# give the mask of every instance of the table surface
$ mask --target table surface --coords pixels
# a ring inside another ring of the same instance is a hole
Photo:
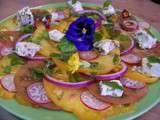
[[[114,5],[119,8],[125,8],[132,12],[134,14],[142,18],[146,21],[150,23],[154,26],[160,31],[160,5],[154,3],[149,0],[112,0]],[[35,6],[42,5],[54,2],[63,2],[67,0],[0,0],[0,20],[16,12],[20,9],[27,5],[31,7]],[[159,104],[151,110],[140,117],[135,120],[159,120],[160,118],[160,104]],[[18,118],[12,115],[0,107],[0,120],[19,120]],[[102,0],[81,0],[79,1],[86,2],[94,2],[98,4],[100,4],[104,1]]]

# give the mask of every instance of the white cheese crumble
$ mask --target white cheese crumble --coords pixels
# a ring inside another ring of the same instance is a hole
[[[134,70],[136,70],[141,73],[146,74],[153,77],[160,77],[160,63],[149,63],[148,59],[147,58],[143,58],[142,61],[142,66],[140,67],[134,67]]]
[[[116,14],[116,12],[115,8],[111,5],[109,5],[109,6],[104,8],[102,11],[104,15],[110,16]]]
[[[110,86],[109,86],[105,84],[101,81],[99,83],[101,95],[103,96],[107,96],[118,97],[122,97],[122,96],[124,92],[122,89],[115,89]],[[119,86],[123,87],[123,86],[119,80],[113,80],[109,82],[116,82]]]
[[[40,45],[34,44],[36,43],[28,42],[18,42],[16,45],[15,51],[19,56],[26,57],[34,57],[36,53],[40,50]]]
[[[72,1],[73,0],[70,0],[67,2],[69,6],[73,9],[74,12],[78,12],[83,10],[83,8],[81,2],[77,1],[77,2],[73,4]]]
[[[94,48],[98,50],[102,55],[106,55],[120,45],[118,45],[119,43],[112,40],[100,40],[102,41],[95,42],[93,46],[94,46]]]
[[[34,25],[34,18],[32,13],[29,7],[24,7],[23,9],[19,10],[16,16],[17,16],[17,20],[18,20],[21,26],[28,25],[28,24],[33,25]]]
[[[53,40],[57,42],[61,42],[60,41],[65,35],[65,34],[55,29],[55,30],[50,31],[49,33],[49,37],[52,41]]]
[[[139,45],[142,49],[150,49],[156,44],[157,40],[158,39],[154,38],[145,31],[144,30],[140,30],[135,33],[135,38],[136,38]]]

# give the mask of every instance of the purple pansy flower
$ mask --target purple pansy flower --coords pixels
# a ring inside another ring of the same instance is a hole
[[[76,47],[79,51],[88,51],[92,49],[93,47],[93,43],[95,30],[96,28],[95,23],[93,19],[89,18],[86,16],[82,16],[80,17],[76,20],[70,24],[68,31],[66,32],[66,36],[68,40],[72,41]]]

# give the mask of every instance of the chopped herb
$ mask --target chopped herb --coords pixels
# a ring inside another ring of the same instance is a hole
[[[44,76],[44,72],[43,69],[37,68],[36,69],[32,69],[31,72],[32,77],[36,80],[42,80]]]
[[[106,81],[102,83],[113,88],[114,89],[118,89],[123,90],[123,87],[118,84],[117,82],[112,81],[110,82]]]
[[[147,58],[150,64],[151,63],[160,63],[160,58],[155,56],[151,56],[147,57]]]
[[[104,4],[103,5],[104,8],[107,7],[112,4],[112,0],[105,0]]]
[[[75,52],[76,50],[76,48],[72,42],[70,41],[65,37],[63,38],[62,38],[58,45],[58,49],[62,52],[64,53],[71,52]]]
[[[129,39],[130,38],[126,35],[119,34],[121,35],[118,35],[116,39],[122,41],[128,41]]]
[[[23,33],[33,33],[34,32],[34,28],[33,25],[28,25],[21,27],[20,32]]]
[[[3,72],[7,74],[11,73],[12,67],[10,66],[6,66],[5,68],[4,66],[4,71]]]
[[[115,64],[119,63],[120,59],[119,55],[117,55],[115,54],[113,58],[113,63]]]
[[[75,4],[77,1],[78,0],[72,0],[72,4]]]
[[[24,60],[15,54],[13,54],[9,56],[11,60],[11,66],[20,65],[24,64]]]
[[[51,57],[59,59],[65,61],[69,59],[69,58],[73,53],[74,52],[70,52],[61,54],[53,53],[50,55]]]
[[[100,41],[103,37],[101,34],[102,33],[96,32],[94,34],[94,39],[95,37],[94,42]]]
[[[100,65],[96,62],[90,62],[91,65],[90,66],[91,69],[97,69],[99,66]]]
[[[73,73],[75,74],[71,74],[69,77],[70,82],[78,82],[85,81],[87,79],[82,77],[77,73]]]

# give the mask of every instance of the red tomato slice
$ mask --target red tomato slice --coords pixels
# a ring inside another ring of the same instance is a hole
[[[94,51],[83,51],[79,52],[80,59],[88,61],[96,59],[98,57],[98,53]]]

